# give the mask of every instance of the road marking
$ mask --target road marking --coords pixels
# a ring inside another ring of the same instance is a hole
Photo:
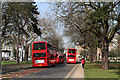
[[[71,75],[75,69],[78,65],[77,63],[74,68],[67,74],[63,80],[67,80]]]

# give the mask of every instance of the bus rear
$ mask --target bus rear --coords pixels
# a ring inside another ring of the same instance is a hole
[[[71,48],[67,50],[67,63],[76,63],[76,50],[77,49]]]

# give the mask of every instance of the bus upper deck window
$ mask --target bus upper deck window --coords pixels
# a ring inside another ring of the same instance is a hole
[[[34,43],[33,51],[34,50],[42,50],[47,49],[45,47],[45,43]]]

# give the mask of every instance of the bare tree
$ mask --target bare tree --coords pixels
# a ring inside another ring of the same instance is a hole
[[[54,19],[53,16],[47,13],[47,16],[41,19],[40,18],[39,25],[41,28],[41,32],[44,34],[41,35],[41,39],[42,38],[48,42],[49,43],[50,43],[58,48],[64,49],[63,48],[63,38],[62,40],[63,37],[61,33],[60,35],[60,32],[58,30],[58,23],[55,17]]]

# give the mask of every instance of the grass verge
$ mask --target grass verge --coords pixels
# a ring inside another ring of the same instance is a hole
[[[4,66],[8,65],[12,65],[16,64],[17,65],[16,61],[2,61],[2,65]],[[32,61],[23,61],[22,64],[32,64]],[[18,65],[22,63],[20,61],[20,63]]]
[[[117,66],[119,65],[117,64],[120,64],[120,63],[114,63],[110,63],[111,68],[109,70],[105,70],[101,69],[101,64],[100,63],[96,63],[92,64],[88,62],[86,62],[85,67],[85,71],[84,69],[85,73],[85,77],[86,79],[84,80],[87,80],[92,79],[90,80],[95,79],[97,80],[102,78],[103,80],[114,80],[115,77],[115,80],[118,79],[118,78],[120,74]],[[114,68],[113,69],[113,67],[114,67]],[[112,79],[110,79],[110,78],[111,78]]]

